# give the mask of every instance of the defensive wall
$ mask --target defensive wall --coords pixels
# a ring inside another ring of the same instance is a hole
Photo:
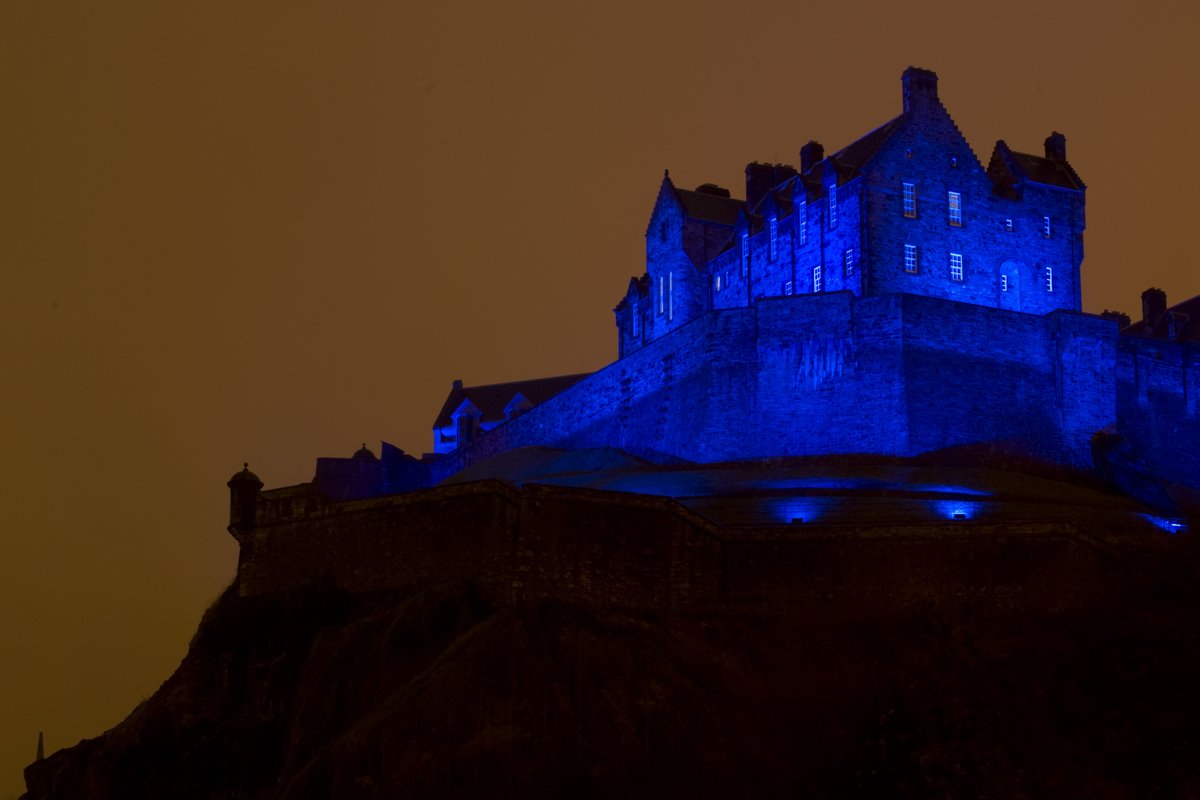
[[[1057,463],[1091,467],[1091,434],[1116,424],[1117,327],[1115,322],[1065,310],[1038,316],[914,295],[892,295],[862,298],[847,291],[760,299],[748,307],[715,310],[678,328],[430,465],[434,484],[471,464],[518,447],[541,445],[568,449],[613,446],[650,459],[676,457],[704,463],[770,456],[851,453],[910,455],[959,444],[998,442]]]
[[[1011,609],[1092,607],[1132,563],[1124,541],[1066,518],[1041,515],[995,523],[957,522],[898,525],[798,525],[737,529],[721,528],[668,498],[529,484],[521,489],[500,481],[484,481],[365,500],[334,502],[314,496],[301,504],[290,498],[260,498],[254,528],[235,531],[242,548],[237,582],[242,596],[276,592],[309,583],[330,582],[351,593],[423,586],[442,581],[470,580],[489,603],[505,606],[550,598],[595,607],[622,607],[657,611],[806,609],[840,620],[877,617],[881,608],[895,609],[933,603],[982,603]],[[1135,538],[1140,554],[1175,543],[1163,535]]]

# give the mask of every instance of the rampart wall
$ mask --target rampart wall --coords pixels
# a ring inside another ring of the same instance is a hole
[[[805,608],[842,620],[878,615],[878,609],[947,602],[1001,603],[1008,607],[1056,608],[1088,603],[1112,585],[1112,571],[1124,563],[1122,552],[1066,520],[995,523],[954,523],[857,527],[801,525],[754,529],[722,529],[666,498],[546,486],[514,487],[494,480],[373,499],[328,504],[318,511],[262,515],[274,519],[243,535],[238,581],[242,595],[259,595],[325,580],[353,593],[414,587],[441,581],[470,579],[489,603],[507,605],[549,598],[596,607],[623,607],[662,611]]]
[[[651,343],[431,465],[434,483],[497,453],[532,445],[572,448],[614,446],[651,458],[669,456],[708,462],[769,456],[861,452],[908,456],[956,444],[999,442],[1058,463],[1090,467],[1090,435],[1115,423],[1116,323],[1061,310],[1042,317],[910,294],[859,298],[846,291],[818,294],[760,299],[751,306],[710,312]]]
[[[1166,477],[1169,481],[1200,490],[1200,344],[1193,342],[1174,342],[1123,335],[1119,342],[1116,398],[1119,420],[1118,431],[1132,447],[1133,455],[1140,459],[1151,474]]]

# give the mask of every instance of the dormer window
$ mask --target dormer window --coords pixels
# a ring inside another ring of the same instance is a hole
[[[641,333],[640,322],[640,309],[638,301],[633,303],[632,310],[632,335],[635,339],[640,338]]]
[[[807,211],[806,202],[799,202],[797,209],[797,232],[798,242],[802,245],[806,243],[807,233]]]
[[[748,233],[742,233],[740,238],[741,244],[741,272],[743,276],[747,275],[750,256],[750,253],[748,239]]]
[[[777,238],[778,232],[777,217],[773,215],[769,220],[769,258],[772,262],[776,259],[777,247]]]
[[[948,194],[948,220],[950,225],[955,226],[961,226],[962,222],[962,211],[961,196],[959,192],[950,191]]]
[[[829,213],[829,229],[836,228],[838,219],[837,196],[837,187],[834,185],[829,187],[828,195]]]
[[[903,216],[907,218],[915,218],[917,215],[917,202],[915,184],[906,182],[903,185]]]

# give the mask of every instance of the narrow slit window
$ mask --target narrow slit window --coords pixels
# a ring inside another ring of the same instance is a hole
[[[950,277],[952,281],[961,282],[964,280],[963,260],[963,255],[956,253],[950,253]]]
[[[668,288],[667,307],[668,320],[673,322],[673,272],[669,272],[667,284]]]
[[[742,275],[746,275],[748,270],[750,255],[748,239],[748,233],[742,233],[741,238],[741,269]]]

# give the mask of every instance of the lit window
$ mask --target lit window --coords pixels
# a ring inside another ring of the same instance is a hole
[[[1005,220],[1005,230],[1011,233],[1014,229],[1013,220],[1010,218]]]
[[[776,258],[777,237],[778,233],[777,218],[773,215],[769,221],[769,259],[773,262]]]
[[[668,289],[667,294],[667,308],[668,320],[673,320],[673,272],[669,272],[667,284]]]
[[[793,285],[792,281],[786,281],[783,288],[783,292],[785,296],[791,296],[793,293]]]
[[[948,192],[949,225],[960,226],[962,223],[962,217],[961,196],[959,192]]]
[[[714,277],[715,290],[718,294],[722,289],[722,276],[719,274]]]
[[[658,315],[664,314],[665,304],[664,278],[660,274],[658,285]]]
[[[797,214],[798,240],[799,244],[805,244],[807,232],[807,208],[805,202],[801,202],[798,206]]]
[[[848,276],[852,275],[854,270],[854,248],[850,248],[845,251],[844,257],[845,267],[845,275]]]
[[[834,186],[829,187],[829,227],[834,229],[837,225],[838,216],[837,203],[837,188],[835,184]]]
[[[822,267],[818,265],[813,270],[813,292],[822,292]]]
[[[917,249],[915,245],[909,244],[904,244],[904,269],[906,273],[915,274],[918,272]]]
[[[749,250],[748,237],[748,233],[743,233],[741,236],[741,271],[743,276],[747,274],[750,255]]]
[[[957,168],[958,166],[958,161],[957,157],[951,157],[951,164],[952,168]]]
[[[903,184],[903,213],[904,217],[913,218],[917,217],[916,193],[915,184],[907,182]]]
[[[1000,275],[1001,283],[1001,291],[1006,293],[1009,289],[1008,275]]]
[[[960,282],[964,280],[963,263],[963,259],[962,254],[950,253],[950,276],[951,280]]]
[[[1043,230],[1044,238],[1051,238],[1051,222],[1049,216],[1044,216],[1043,221]]]
[[[1047,292],[1054,292],[1053,281],[1053,274],[1052,267],[1048,266],[1045,269],[1045,283]]]

